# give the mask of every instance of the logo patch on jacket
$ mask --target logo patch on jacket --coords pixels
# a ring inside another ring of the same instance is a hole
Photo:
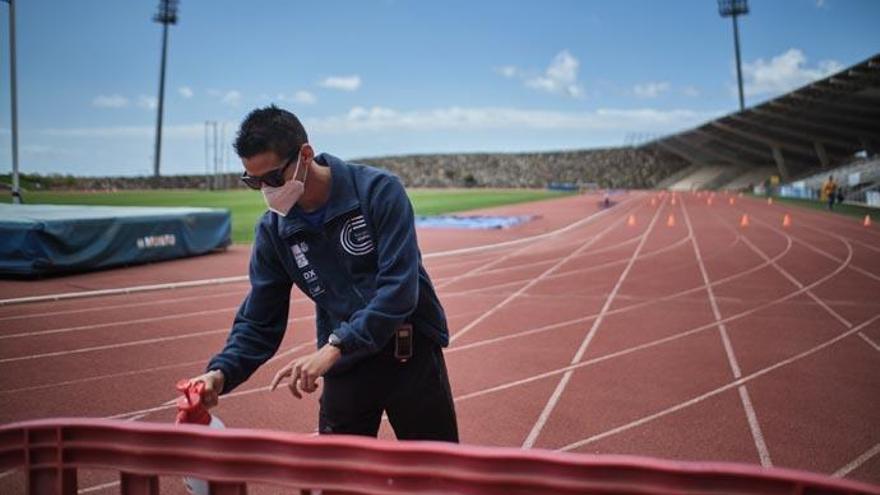
[[[374,248],[373,242],[371,238],[364,218],[361,214],[347,220],[340,233],[340,243],[345,251],[350,255],[361,256],[372,252]]]

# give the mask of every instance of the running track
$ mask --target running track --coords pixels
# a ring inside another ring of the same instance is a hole
[[[464,443],[648,456],[686,460],[729,461],[797,468],[880,484],[880,231],[851,219],[716,193],[708,205],[708,194],[634,193],[620,197],[617,206],[600,212],[596,197],[582,196],[489,210],[493,213],[541,215],[525,226],[498,232],[419,231],[426,264],[446,308],[453,334],[447,357]],[[0,281],[0,422],[58,416],[88,416],[172,422],[175,380],[198,374],[211,354],[221,348],[234,312],[248,288],[244,281],[40,302],[14,303],[12,299],[245,275],[249,249],[240,246],[223,253],[185,260],[33,282]],[[291,325],[279,354],[236,391],[222,399],[217,412],[228,425],[312,433],[316,423],[316,396],[298,402],[285,391],[269,393],[266,386],[279,365],[314,348],[313,309],[298,291],[293,297]],[[80,493],[116,493],[117,473],[80,471]],[[20,493],[24,476],[0,472],[0,493]],[[183,493],[178,479],[162,479],[162,493]],[[792,215],[792,227],[782,228],[783,213]],[[253,487],[251,493],[274,493],[270,488]],[[741,215],[748,214],[751,225],[740,227]],[[381,436],[392,435],[386,423]]]

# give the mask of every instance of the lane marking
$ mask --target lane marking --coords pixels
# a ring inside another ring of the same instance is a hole
[[[16,298],[0,299],[0,306],[18,304],[75,299],[102,296],[139,293],[148,291],[165,290],[240,282],[247,282],[250,278],[246,275],[241,276],[235,276],[177,282],[85,291],[61,293]],[[524,238],[484,245],[425,254],[421,258],[430,259],[486,251],[546,238],[571,230],[591,221],[607,213],[611,209],[606,209],[595,212],[588,216],[556,230]],[[621,203],[618,207],[635,200],[640,196],[634,196]]]
[[[862,332],[860,332],[859,335],[862,339],[875,349],[875,350],[880,351],[880,345],[879,345]]]
[[[808,350],[784,360],[693,398],[639,419],[595,435],[569,444],[557,450],[562,451],[569,451],[599,440],[647,423],[659,418],[686,408],[753,380],[784,366],[788,365],[811,355],[836,343],[856,333],[863,328],[880,319],[880,313],[850,330],[846,331],[831,339]]]
[[[495,313],[549,275],[573,257],[587,249],[609,232],[623,222],[625,215],[624,215],[611,223],[606,227],[577,249],[556,263],[540,275],[532,279],[518,290],[499,303],[450,337],[450,344],[454,342],[474,328],[479,324]]]
[[[682,201],[682,206],[685,222],[690,235],[695,255],[707,292],[712,310],[733,377],[738,380],[742,375],[726,326],[722,321],[722,317],[703,259],[686,204],[687,201]],[[762,466],[767,467],[772,467],[772,460],[755,411],[745,385],[741,385],[739,389],[739,394],[747,419],[756,449]],[[744,242],[749,243],[747,238],[743,237]],[[765,261],[769,260],[765,257]]]
[[[115,482],[110,482],[86,488],[79,489],[77,493],[80,494],[92,493],[98,491],[118,486],[122,483],[119,481],[113,481]]]
[[[6,358],[0,359],[0,364],[63,356],[114,349],[165,342],[187,338],[191,338],[229,332],[229,326],[224,328],[198,332],[183,334],[111,344],[44,353]],[[288,324],[297,321],[307,321],[315,318],[313,314],[311,316],[289,319]]]
[[[662,201],[642,237],[629,259],[628,263],[622,271],[611,291],[608,295],[603,306],[569,364],[576,364],[581,360],[603,321],[620,288],[638,257],[654,227],[664,205]],[[574,371],[566,371],[556,386],[554,390],[522,445],[522,448],[532,448],[561,397]]]
[[[18,333],[14,334],[0,335],[0,340],[58,334],[118,326],[155,322],[175,319],[209,315],[237,310],[239,306],[231,306],[222,308],[185,313],[181,313],[129,320],[116,321],[70,327]]]
[[[108,310],[158,305],[169,303],[175,303],[194,300],[201,301],[205,299],[222,297],[240,294],[243,294],[241,289],[236,291],[229,291],[212,294],[199,294],[199,295],[131,303],[111,305],[103,305],[92,307],[37,313],[16,315],[0,317],[0,321],[4,321],[45,317],[93,312],[99,311],[104,312]]]
[[[871,448],[843,467],[832,474],[833,477],[841,478],[847,475],[871,459],[879,453],[880,453],[880,443],[877,443]]]

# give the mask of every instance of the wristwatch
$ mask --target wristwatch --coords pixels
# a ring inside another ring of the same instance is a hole
[[[336,334],[332,332],[329,336],[328,340],[328,344],[339,349],[341,353],[343,350],[343,346],[341,338]]]

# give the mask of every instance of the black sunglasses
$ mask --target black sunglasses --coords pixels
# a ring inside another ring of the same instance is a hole
[[[282,166],[264,174],[259,176],[251,176],[245,171],[239,179],[248,187],[255,190],[260,190],[263,184],[273,187],[280,187],[285,184],[284,174],[286,170],[294,161],[294,159],[298,157],[299,153],[295,153],[290,156]]]

